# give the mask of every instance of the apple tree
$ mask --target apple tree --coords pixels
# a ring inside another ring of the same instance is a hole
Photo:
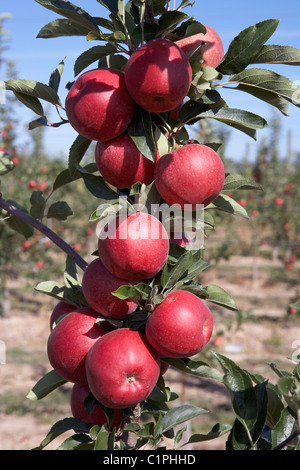
[[[0,198],[0,207],[6,214],[4,223],[18,222],[18,229],[29,239],[34,228],[48,237],[65,254],[64,283],[51,279],[39,283],[35,290],[58,300],[47,346],[49,361],[53,368],[34,385],[27,398],[38,401],[68,381],[73,384],[71,401],[72,415],[56,422],[38,448],[43,449],[58,436],[71,429],[75,432],[60,445],[59,449],[136,450],[148,445],[165,449],[165,438],[171,439],[175,448],[228,435],[226,449],[233,450],[299,448],[299,355],[293,355],[294,367],[290,373],[273,366],[279,381],[274,385],[265,377],[242,369],[230,359],[211,349],[206,362],[201,353],[206,350],[213,332],[213,305],[236,312],[238,308],[233,298],[221,286],[201,284],[201,272],[209,267],[203,258],[203,238],[208,237],[210,228],[217,230],[215,213],[225,213],[248,218],[247,212],[233,196],[237,190],[261,190],[261,185],[246,175],[228,172],[218,153],[219,145],[213,142],[205,145],[189,136],[192,127],[203,120],[214,120],[252,138],[268,125],[264,118],[247,110],[230,108],[222,97],[222,88],[232,88],[232,93],[249,93],[286,113],[289,104],[300,107],[299,88],[289,79],[262,64],[300,64],[300,51],[289,46],[266,44],[277,28],[279,20],[269,19],[248,27],[232,40],[226,53],[218,34],[183,11],[191,4],[184,0],[172,9],[166,1],[147,0],[143,1],[98,0],[108,10],[106,18],[91,15],[82,8],[64,0],[35,0],[42,6],[60,16],[41,28],[37,38],[53,38],[79,36],[93,44],[74,61],[74,76],[66,78],[67,97],[63,103],[59,92],[64,70],[64,59],[50,75],[48,84],[37,79],[12,79],[0,82],[0,86],[36,113],[36,119],[28,124],[32,131],[41,126],[54,128],[71,125],[78,134],[69,151],[68,166],[56,175],[49,199],[32,192],[28,211],[23,208],[25,201],[10,202],[4,193]],[[192,434],[185,443],[182,424],[206,412],[203,408],[188,404],[174,405],[177,396],[167,385],[164,376],[169,366],[185,373],[217,381],[230,391],[235,418],[232,423],[216,423],[207,434]],[[57,233],[40,220],[63,219],[67,221],[77,208],[56,197],[61,187],[73,188],[79,179],[97,203],[85,222],[97,221],[92,263],[86,260]],[[57,123],[50,122],[44,110],[43,101],[57,109]],[[97,140],[97,153],[93,162],[86,161],[87,152]],[[177,225],[185,222],[187,204],[189,225],[180,231]],[[161,207],[175,209],[162,214]],[[151,179],[143,180],[151,172]]]

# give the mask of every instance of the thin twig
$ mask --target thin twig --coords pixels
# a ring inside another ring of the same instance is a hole
[[[38,220],[34,218],[29,214],[22,211],[11,204],[7,202],[2,198],[2,194],[0,192],[0,208],[3,209],[9,213],[11,217],[15,217],[20,220],[28,224],[36,229],[42,233],[52,241],[56,245],[68,255],[83,271],[87,268],[88,264],[73,248],[54,232],[50,228],[43,224]]]
[[[300,435],[300,430],[298,429],[294,431],[290,436],[280,443],[273,448],[271,449],[274,450],[280,450],[284,448],[285,447],[297,437]]]

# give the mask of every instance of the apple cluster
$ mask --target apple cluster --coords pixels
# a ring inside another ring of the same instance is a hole
[[[185,358],[196,354],[202,350],[211,338],[213,327],[213,315],[204,302],[193,293],[183,290],[173,290],[157,305],[153,305],[143,326],[137,329],[131,328],[126,321],[130,315],[145,312],[145,307],[131,298],[121,298],[112,294],[121,286],[133,286],[156,276],[162,269],[167,261],[170,243],[169,237],[163,225],[155,216],[142,212],[137,212],[114,219],[102,230],[107,232],[105,237],[100,235],[98,239],[98,255],[86,268],[81,280],[82,291],[88,306],[77,308],[63,301],[59,302],[53,311],[50,320],[50,333],[47,345],[47,351],[50,364],[65,380],[74,383],[71,396],[71,409],[74,417],[91,424],[103,424],[108,420],[100,405],[114,410],[114,426],[119,427],[124,417],[122,409],[132,407],[148,398],[160,376],[166,369],[165,358]],[[92,413],[88,414],[83,403],[90,393],[97,402]]]
[[[165,38],[152,39],[134,51],[127,62],[124,71],[113,68],[99,68],[85,72],[77,78],[66,97],[65,108],[68,119],[73,128],[84,137],[96,141],[95,160],[100,173],[108,184],[120,189],[131,188],[133,184],[138,182],[148,185],[154,182],[163,200],[169,204],[178,204],[182,207],[187,204],[209,204],[218,196],[223,187],[225,175],[222,161],[217,153],[208,146],[188,142],[164,155],[159,155],[157,148],[154,161],[146,157],[138,148],[127,131],[140,107],[150,113],[171,113],[179,110],[188,94],[191,86],[193,75],[192,68],[188,57],[192,52],[201,48],[202,66],[216,67],[223,57],[224,52],[220,36],[211,28],[206,26],[207,31],[205,35],[201,33],[175,42]]]
[[[160,220],[147,213],[138,211],[130,214],[119,215],[105,226],[98,238],[98,255],[87,267],[82,278],[82,291],[88,306],[79,308],[62,301],[55,307],[50,320],[50,332],[47,349],[50,364],[65,380],[74,384],[71,397],[71,410],[76,418],[91,424],[105,424],[106,416],[100,405],[113,409],[115,418],[113,426],[118,427],[123,419],[122,409],[134,406],[148,398],[160,376],[167,368],[164,358],[185,358],[195,355],[203,349],[210,339],[213,331],[213,316],[206,304],[197,295],[182,289],[170,291],[158,305],[153,305],[144,325],[138,329],[130,328],[125,320],[133,313],[138,314],[143,308],[132,298],[120,298],[112,294],[121,286],[133,286],[154,278],[163,268],[167,261],[172,240]],[[131,188],[134,183],[155,184],[162,199],[169,204],[207,205],[217,197],[223,188],[225,175],[222,161],[216,152],[206,145],[195,143],[187,143],[161,156],[156,152],[155,161],[148,160],[139,150],[127,130],[139,107],[151,113],[164,113],[179,109],[188,94],[192,80],[192,69],[187,54],[203,45],[203,66],[216,66],[223,54],[222,45],[215,32],[207,27],[207,36],[201,35],[175,43],[168,39],[158,38],[147,42],[132,53],[123,71],[112,68],[99,68],[84,73],[78,77],[67,95],[65,107],[70,124],[81,135],[96,142],[95,159],[100,173],[107,182],[117,188]],[[90,392],[98,403],[91,414],[87,413],[84,403]]]
[[[165,358],[185,358],[195,355],[203,349],[211,338],[213,327],[213,315],[204,302],[193,293],[183,290],[173,290],[164,299],[149,315],[145,325],[142,329],[135,329],[125,326],[115,326],[109,319],[114,318],[114,314],[105,316],[106,305],[104,300],[104,308],[96,310],[88,306],[79,308],[62,301],[57,304],[52,313],[50,320],[50,333],[47,344],[48,359],[54,370],[58,372],[63,379],[73,384],[70,403],[72,413],[75,418],[87,423],[101,425],[107,423],[107,416],[102,407],[113,409],[114,417],[112,427],[119,428],[124,418],[123,409],[133,407],[147,399],[158,381],[160,374],[164,374],[168,367]],[[105,279],[100,279],[107,298],[111,297],[110,307],[114,303],[123,307],[123,316],[119,313],[118,317],[124,318],[138,307],[127,300],[114,299],[113,295],[108,293],[108,289],[105,285]],[[87,412],[85,401],[90,394],[96,401],[92,413]],[[94,297],[98,303],[97,289]],[[88,269],[85,274],[90,275]]]

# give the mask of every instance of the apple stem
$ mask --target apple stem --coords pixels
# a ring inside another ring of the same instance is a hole
[[[0,208],[6,210],[11,217],[15,217],[20,220],[21,220],[36,229],[42,233],[67,254],[83,271],[87,268],[88,264],[73,248],[54,232],[52,230],[30,215],[22,211],[6,201],[2,198],[2,194],[0,191]]]

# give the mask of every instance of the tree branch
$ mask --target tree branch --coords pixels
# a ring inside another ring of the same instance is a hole
[[[11,217],[15,217],[19,219],[33,227],[42,233],[47,237],[62,250],[84,271],[88,265],[88,264],[73,248],[54,232],[52,230],[30,215],[20,210],[14,206],[5,201],[2,197],[2,193],[0,193],[0,208],[8,212]]]

